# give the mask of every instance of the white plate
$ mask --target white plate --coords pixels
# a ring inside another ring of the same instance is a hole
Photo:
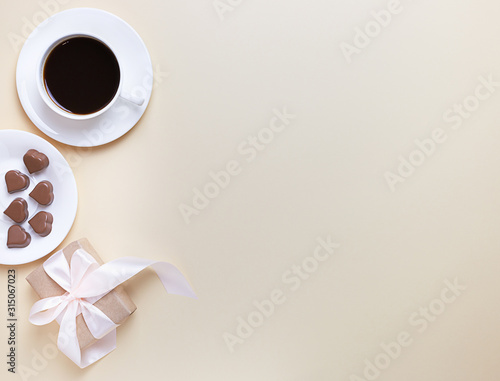
[[[17,66],[16,79],[19,98],[25,111],[34,124],[45,134],[58,141],[72,146],[89,147],[102,145],[118,139],[134,127],[145,112],[151,96],[153,84],[153,69],[149,53],[143,41],[134,29],[123,20],[112,14],[101,10],[88,8],[76,8],[59,13],[46,20],[37,27],[26,41],[20,54]],[[143,106],[137,106],[120,99],[105,113],[93,119],[82,121],[69,119],[57,114],[46,105],[38,91],[36,80],[37,64],[43,54],[53,42],[67,35],[88,33],[99,36],[113,49],[121,65],[123,80],[123,87],[133,95],[146,98]]]
[[[69,233],[76,216],[78,197],[76,182],[71,168],[59,151],[52,145],[40,137],[26,132],[10,130],[0,130],[0,264],[9,265],[15,265],[28,263],[43,257],[56,249]],[[28,247],[20,249],[9,249],[6,245],[8,228],[15,224],[11,219],[2,213],[16,197],[21,197],[28,202],[30,219],[38,212],[44,210],[51,213],[54,219],[52,232],[46,237],[40,237],[32,229],[27,221],[21,225],[32,237],[31,243]],[[37,173],[30,175],[23,161],[23,156],[30,148],[46,154],[50,162],[49,167]],[[54,202],[48,206],[42,206],[28,196],[37,183],[46,180],[51,182],[54,188]],[[18,170],[30,178],[30,185],[27,190],[10,194],[6,191],[5,174],[10,170]]]

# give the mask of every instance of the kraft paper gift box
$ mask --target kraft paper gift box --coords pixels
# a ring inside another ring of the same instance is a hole
[[[118,286],[93,305],[98,308],[116,324],[122,324],[137,308],[125,291],[122,286]],[[41,299],[62,295],[67,292],[46,274],[42,264],[30,274],[26,279]],[[91,245],[87,239],[81,239],[70,244],[63,249],[63,253],[69,264],[72,256],[77,249],[83,249],[89,254],[102,266],[103,262],[95,250]],[[77,336],[82,351],[97,341],[90,332],[81,314],[76,318]]]

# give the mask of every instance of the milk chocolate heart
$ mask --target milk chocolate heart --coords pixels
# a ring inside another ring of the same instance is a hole
[[[30,183],[29,177],[16,170],[11,170],[6,173],[5,177],[8,193],[12,194],[13,193],[26,190],[29,187]]]
[[[30,196],[40,204],[46,206],[51,205],[54,199],[53,188],[52,184],[48,181],[43,181],[36,185],[36,186],[30,194]]]
[[[53,217],[49,212],[41,211],[34,216],[29,222],[30,225],[36,233],[42,237],[46,237],[51,233],[52,229]]]
[[[33,149],[31,149],[24,155],[23,160],[30,174],[41,171],[49,166],[49,161],[48,157],[44,154]]]
[[[10,248],[24,248],[28,246],[31,242],[31,238],[30,234],[25,231],[22,227],[17,225],[14,225],[9,228],[8,232],[7,247]]]
[[[26,221],[29,215],[27,202],[21,198],[16,198],[9,206],[4,212],[4,214],[11,218],[11,219],[17,223],[22,223]]]

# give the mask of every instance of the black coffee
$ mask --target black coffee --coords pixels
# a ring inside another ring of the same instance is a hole
[[[106,45],[95,39],[88,37],[74,37],[61,42],[51,51],[46,60],[43,71],[43,78],[47,92],[54,102],[62,109],[70,113],[84,115],[96,112],[107,106],[112,100],[116,94],[120,83],[120,69],[115,55]]]

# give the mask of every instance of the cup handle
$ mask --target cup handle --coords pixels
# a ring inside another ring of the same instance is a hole
[[[126,91],[122,90],[119,96],[123,99],[135,105],[140,107],[141,106],[144,104],[145,100],[144,98],[135,96]]]

